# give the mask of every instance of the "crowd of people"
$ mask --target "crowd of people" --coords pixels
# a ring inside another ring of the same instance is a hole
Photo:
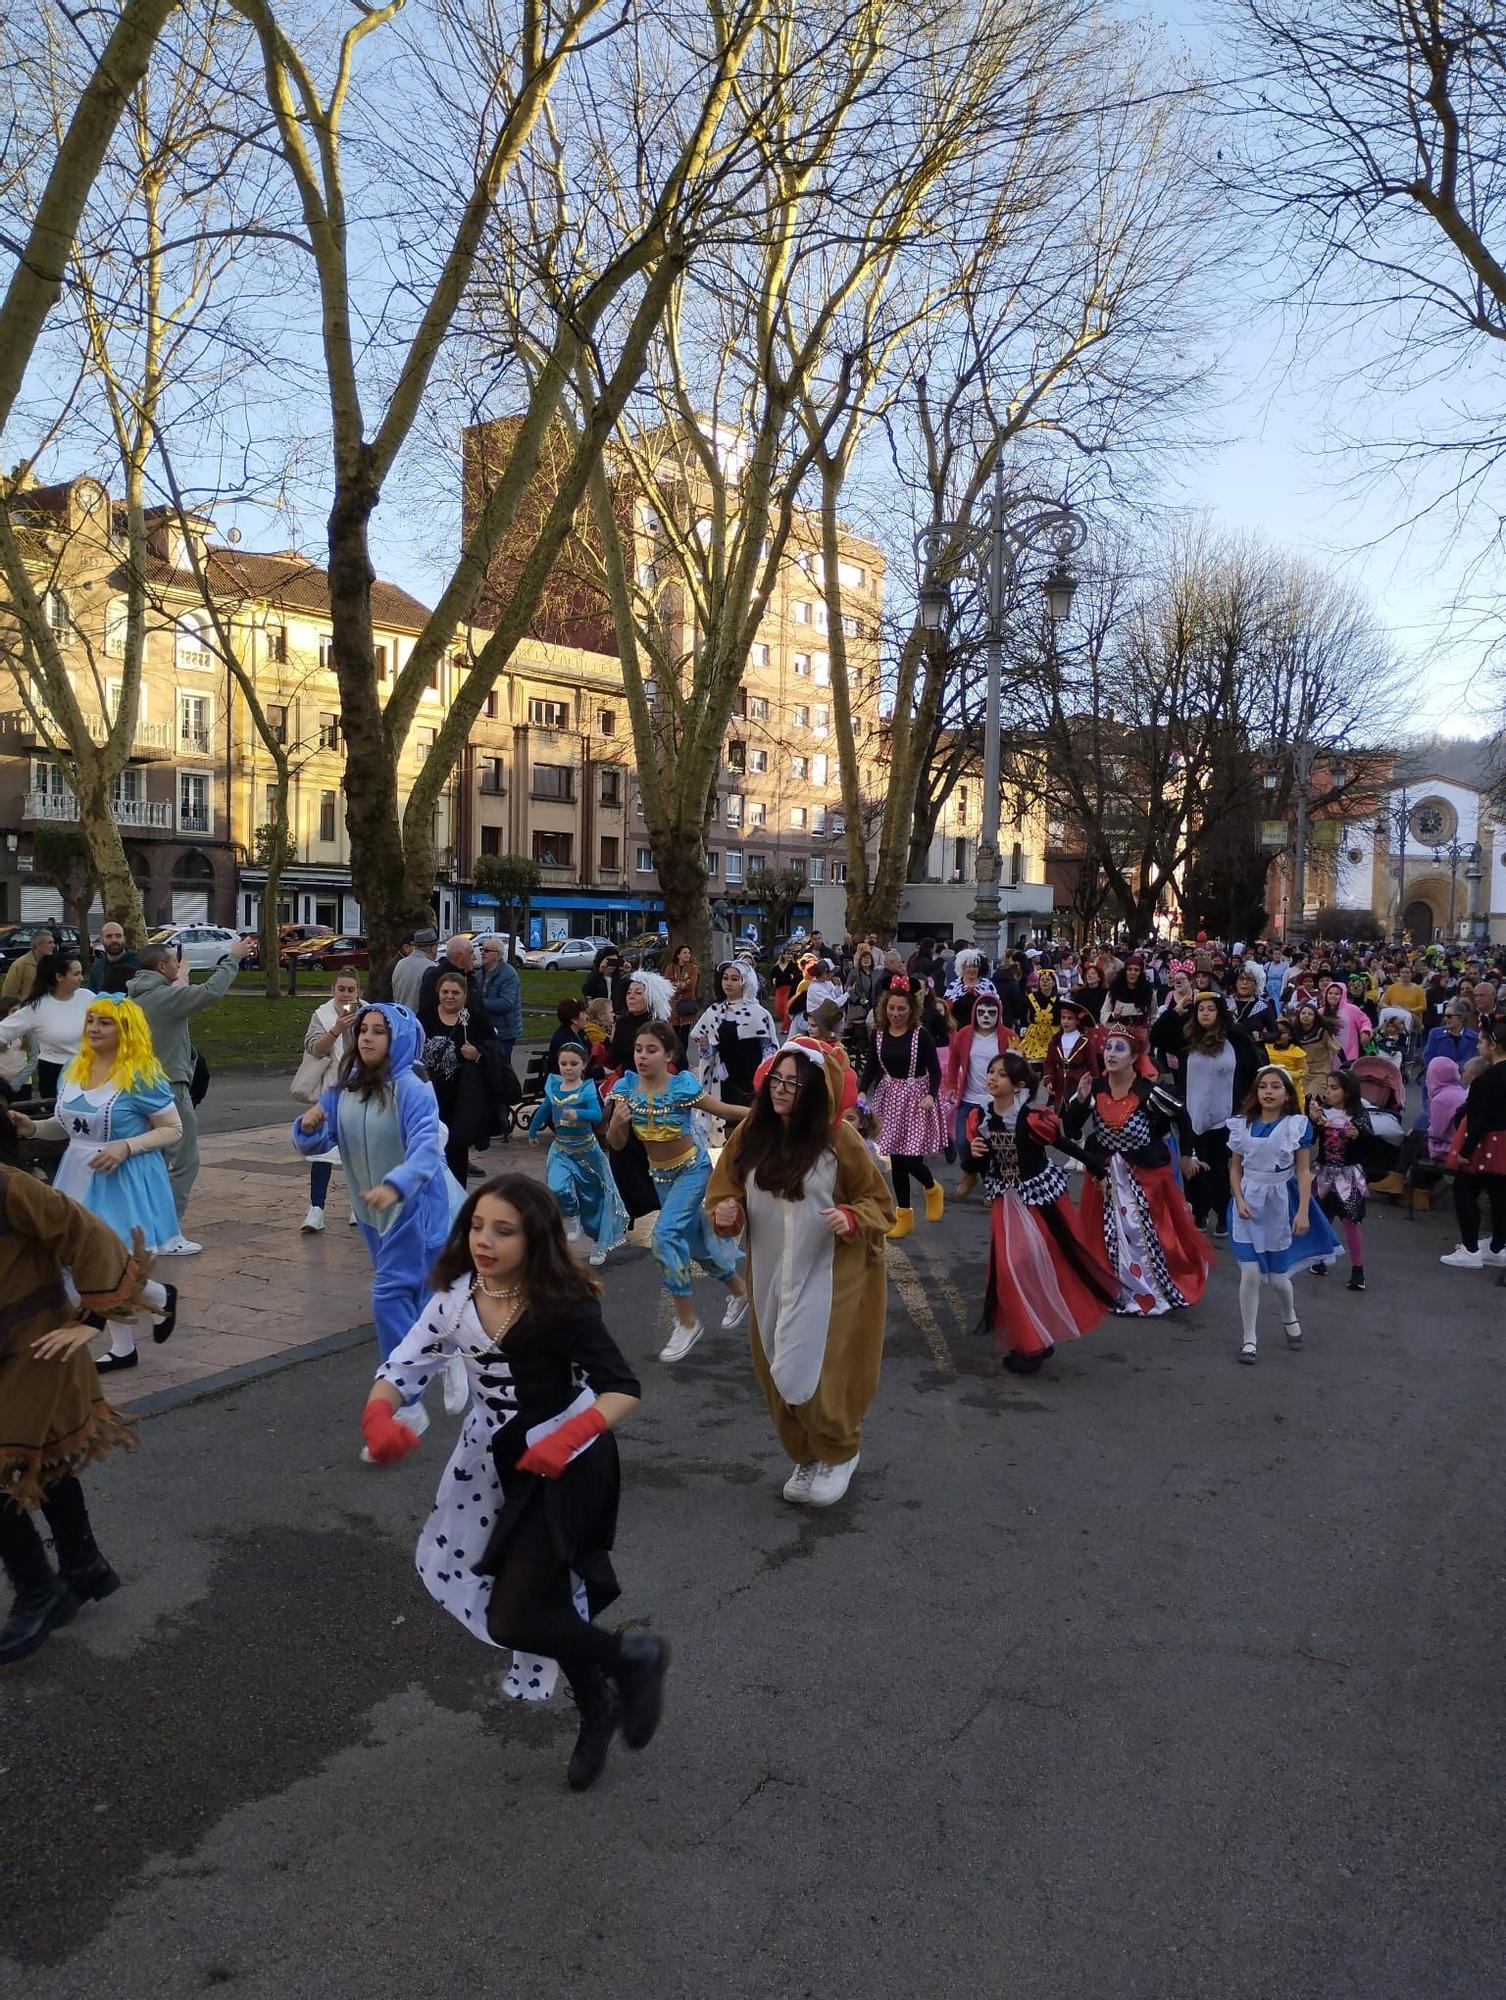
[[[753,1371],[788,1463],[784,1500],[826,1508],[849,1491],[880,1375],[889,1245],[942,1218],[948,1194],[985,1212],[986,1269],[977,1324],[1007,1370],[1027,1374],[1110,1315],[1153,1320],[1199,1301],[1223,1241],[1238,1266],[1239,1362],[1258,1360],[1261,1302],[1272,1300],[1286,1349],[1304,1344],[1294,1279],[1348,1262],[1350,1290],[1365,1290],[1363,1226],[1372,1183],[1391,1174],[1451,1177],[1461,1239],[1447,1266],[1506,1265],[1506,1018],[1495,1010],[1500,963],[1424,951],[1227,949],[1203,939],[1136,952],[1031,948],[989,962],[971,946],[808,940],[776,954],[766,982],[747,954],[718,965],[708,985],[683,949],[662,974],[604,951],[579,994],[560,999],[536,1112],[514,1135],[521,994],[499,948],[420,935],[393,970],[393,1000],[362,999],[354,974],[340,974],[307,1023],[291,1139],[310,1170],[304,1231],[320,1231],[337,1162],[368,1254],[379,1367],[360,1419],[362,1460],[382,1467],[413,1452],[428,1427],[431,1384],[462,1423],[416,1552],[424,1587],[483,1644],[509,1651],[508,1691],[542,1700],[563,1675],[581,1717],[568,1783],[594,1783],[615,1738],[642,1749],[658,1726],[670,1648],[657,1634],[614,1635],[595,1621],[618,1592],[611,1560],[619,1493],[616,1429],[633,1414],[641,1384],[602,1319],[603,1268],[644,1221],[671,1322],[658,1359],[674,1367],[705,1337],[697,1279],[722,1287],[722,1328],[748,1323]],[[150,1274],[151,1258],[194,1254],[182,1228],[197,1166],[192,1018],[230,986],[241,952],[196,985],[162,946],[125,957],[123,934],[93,960],[45,950],[16,989],[0,1047],[27,1047],[56,1100],[52,1118],[0,1118],[0,1141],[52,1136],[66,1143],[51,1189],[0,1161],[15,1265],[36,1281],[0,1339],[0,1546],[15,1594],[0,1661],[24,1657],[81,1604],[119,1584],[92,1539],[78,1474],[129,1438],[97,1377],[135,1364],[135,1326],[172,1335],[177,1292]],[[500,1137],[549,1148],[545,1176],[485,1170],[470,1157]],[[48,1565],[31,1514],[53,1523],[60,1568]]]

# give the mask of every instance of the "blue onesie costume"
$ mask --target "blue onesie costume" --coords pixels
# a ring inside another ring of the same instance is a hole
[[[323,1092],[318,1103],[324,1119],[311,1133],[294,1121],[292,1141],[299,1154],[315,1155],[337,1144],[351,1201],[373,1262],[372,1310],[382,1360],[388,1359],[416,1321],[429,1293],[427,1278],[464,1196],[448,1172],[441,1147],[441,1126],[433,1088],[413,1071],[425,1037],[414,1012],[396,1003],[368,1003],[360,1012],[377,1011],[385,1017],[390,1031],[390,1089],[363,1099],[356,1091],[337,1087]],[[386,1211],[369,1210],[360,1195],[382,1183],[394,1187],[402,1199]]]
[[[660,1200],[660,1209],[651,1244],[667,1290],[672,1297],[689,1297],[692,1292],[692,1265],[698,1262],[709,1275],[726,1282],[738,1275],[743,1259],[741,1248],[711,1231],[702,1204],[712,1168],[710,1159],[695,1133],[692,1110],[704,1087],[693,1075],[681,1072],[670,1077],[664,1090],[650,1093],[634,1073],[622,1076],[611,1094],[627,1100],[635,1133],[642,1140],[660,1143],[681,1140],[685,1151],[663,1166],[650,1160],[650,1173]]]
[[[546,1183],[566,1217],[578,1217],[600,1256],[617,1247],[627,1238],[629,1219],[606,1156],[598,1142],[597,1130],[604,1118],[603,1108],[595,1084],[587,1079],[571,1087],[556,1073],[545,1080],[545,1094],[529,1124],[529,1138],[537,1138],[550,1123],[555,1134],[548,1158]]]

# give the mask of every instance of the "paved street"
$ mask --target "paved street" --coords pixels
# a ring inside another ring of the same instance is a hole
[[[451,1428],[441,1415],[419,1454],[385,1474],[355,1461],[370,1350],[351,1348],[143,1414],[140,1450],[90,1477],[99,1532],[128,1583],[1,1682],[0,1991],[46,2000],[106,1994],[169,2000],[228,1987],[250,2000],[381,1995],[1008,1995],[1010,2000],[1452,2000],[1506,1993],[1502,1852],[1502,1296],[1486,1275],[1439,1271],[1444,1219],[1374,1218],[1366,1299],[1304,1279],[1309,1351],[1237,1366],[1228,1256],[1203,1309],[1171,1325],[1108,1324],[1031,1382],[993,1375],[965,1330],[981,1288],[983,1216],[963,1209],[895,1251],[889,1353],[861,1469],[845,1504],[822,1516],[780,1502],[781,1467],[739,1335],[713,1335],[670,1377],[650,1356],[661,1315],[648,1254],[631,1250],[610,1270],[610,1319],[645,1373],[645,1405],[626,1433],[619,1616],[660,1626],[677,1644],[665,1729],[641,1757],[620,1752],[586,1798],[563,1788],[571,1711],[525,1711],[497,1697],[495,1664],[422,1594],[410,1556]],[[267,1250],[290,1264],[304,1246],[267,1237]]]

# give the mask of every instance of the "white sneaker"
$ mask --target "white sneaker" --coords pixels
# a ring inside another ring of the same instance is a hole
[[[721,1323],[723,1330],[732,1329],[739,1325],[747,1315],[749,1303],[747,1293],[740,1296],[730,1293]]]
[[[569,1216],[567,1220],[566,1234],[567,1241],[574,1242],[580,1240],[582,1233],[582,1228],[578,1216]]]
[[[1443,1255],[1439,1260],[1442,1265],[1455,1268],[1482,1268],[1483,1258],[1479,1248],[1472,1251],[1460,1244],[1450,1253]]]
[[[609,1253],[607,1249],[597,1246],[592,1249],[587,1261],[589,1266],[598,1268],[605,1265]]]
[[[815,1463],[804,1466],[797,1466],[783,1486],[782,1495],[786,1501],[797,1504],[807,1504],[811,1498],[810,1489],[819,1467]]]
[[[1482,1244],[1480,1253],[1482,1265],[1490,1267],[1506,1267],[1506,1250],[1498,1252]]]
[[[822,1462],[816,1465],[806,1498],[808,1504],[819,1507],[831,1506],[840,1500],[847,1490],[859,1461],[859,1454],[855,1454],[845,1463],[833,1465]]]
[[[348,1219],[349,1226],[355,1227],[359,1227],[359,1218],[352,1207]]]
[[[463,1358],[457,1354],[447,1360],[443,1373],[443,1402],[446,1412],[451,1415],[458,1415],[466,1409],[470,1399],[470,1385]]]
[[[318,1233],[323,1231],[325,1227],[325,1216],[323,1208],[310,1204],[301,1227],[303,1233]]]
[[[693,1347],[705,1331],[704,1322],[698,1319],[688,1329],[677,1322],[670,1339],[660,1351],[658,1358],[663,1362],[672,1363],[684,1357]]]
[[[202,1244],[188,1239],[180,1232],[175,1238],[160,1248],[156,1254],[163,1256],[189,1256],[202,1253]]]

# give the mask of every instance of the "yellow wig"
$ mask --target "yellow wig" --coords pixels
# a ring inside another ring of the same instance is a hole
[[[93,998],[84,1019],[97,1015],[111,1015],[119,1023],[119,1042],[109,1080],[118,1090],[127,1091],[167,1084],[167,1078],[154,1053],[150,1030],[145,1014],[137,1003],[122,996],[101,994]],[[63,1073],[62,1081],[87,1087],[92,1073],[92,1053],[85,1042]]]

